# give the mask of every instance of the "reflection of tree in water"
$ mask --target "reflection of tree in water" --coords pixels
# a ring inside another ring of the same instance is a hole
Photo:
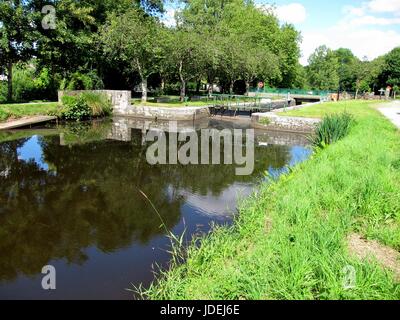
[[[133,242],[146,243],[154,236],[162,233],[159,219],[149,204],[137,190],[141,189],[149,197],[162,216],[167,228],[171,229],[180,221],[180,208],[184,202],[183,198],[172,191],[180,189],[186,189],[204,194],[211,193],[217,195],[234,182],[251,182],[255,177],[235,177],[235,166],[215,165],[182,166],[178,165],[150,166],[145,160],[145,148],[138,143],[127,143],[111,141],[103,141],[82,145],[60,146],[58,136],[40,138],[45,161],[54,172],[40,169],[35,162],[18,161],[17,149],[23,145],[26,140],[8,142],[0,145],[0,172],[6,172],[0,176],[0,271],[0,280],[14,279],[18,273],[29,275],[37,274],[50,260],[64,258],[71,263],[83,263],[87,258],[82,250],[94,245],[106,253],[129,245]],[[289,154],[287,150],[274,146],[256,150],[256,161],[255,174],[261,175],[268,166],[281,167],[287,163]]]

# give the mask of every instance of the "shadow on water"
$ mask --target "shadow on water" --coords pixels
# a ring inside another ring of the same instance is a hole
[[[252,176],[235,176],[235,165],[151,165],[147,163],[145,155],[148,144],[143,143],[142,134],[147,129],[165,124],[122,118],[117,118],[112,121],[85,123],[0,133],[0,299],[24,298],[45,299],[129,299],[132,295],[125,290],[131,283],[148,285],[153,280],[152,267],[154,263],[165,265],[169,259],[168,251],[169,242],[157,216],[148,201],[139,193],[141,189],[155,205],[168,229],[179,235],[185,228],[189,237],[196,233],[209,231],[212,221],[218,224],[231,223],[238,199],[249,195],[267,171],[278,175],[286,167],[304,160],[310,155],[305,138],[297,135],[272,132],[256,132],[255,171]],[[57,271],[57,289],[50,292],[41,289],[42,267],[49,264],[54,265]],[[196,129],[211,127],[221,129],[239,126],[229,122],[209,120],[194,125]],[[193,123],[181,125],[193,127]]]

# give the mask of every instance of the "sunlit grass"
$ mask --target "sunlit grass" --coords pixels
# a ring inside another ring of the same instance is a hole
[[[0,104],[0,121],[4,121],[13,118],[19,118],[27,116],[38,115],[47,115],[56,112],[58,104],[57,102],[36,102],[38,103],[16,104]]]
[[[341,113],[345,112],[353,115],[356,117],[362,117],[373,116],[377,112],[374,107],[377,103],[376,101],[350,100],[348,101],[323,103],[287,111],[280,113],[280,115],[285,116],[309,117],[312,118],[320,118],[327,115]]]
[[[261,185],[258,193],[243,203],[238,218],[232,227],[219,227],[210,235],[201,239],[201,246],[192,245],[188,249],[186,263],[179,265],[174,263],[170,271],[161,272],[159,279],[144,295],[152,299],[400,299],[400,287],[390,270],[381,268],[378,263],[358,260],[349,254],[345,237],[354,232],[400,250],[400,160],[400,135],[393,125],[374,110],[370,103],[340,103],[328,104],[308,109],[307,115],[320,115],[327,113],[348,111],[357,117],[356,123],[345,138],[315,153],[311,159],[297,167],[277,181]],[[348,290],[344,285],[348,265],[356,270],[355,287]]]

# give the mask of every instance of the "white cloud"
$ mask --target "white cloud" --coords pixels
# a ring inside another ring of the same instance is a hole
[[[265,4],[262,2],[258,1],[258,7],[263,11],[269,11],[267,12],[273,11],[280,21],[282,22],[294,24],[300,24],[305,21],[307,17],[307,13],[306,9],[302,4],[298,3],[291,3],[286,5],[276,6]]]
[[[291,4],[279,6],[275,9],[275,12],[278,17],[280,21],[294,24],[298,24],[302,23],[306,20],[307,16],[306,8],[301,4],[299,3],[291,3]]]
[[[358,17],[351,20],[350,21],[349,23],[354,26],[373,25],[387,26],[389,25],[400,24],[400,18],[380,18],[372,16],[361,16],[363,17]]]
[[[378,13],[395,13],[399,14],[400,10],[400,1],[398,0],[370,0],[367,5],[369,9],[373,12]]]
[[[343,9],[343,13],[347,15],[359,16],[358,17],[365,15],[365,11],[364,7],[363,7],[345,6]]]
[[[303,55],[301,62],[305,66],[309,57],[317,47],[324,44],[332,49],[345,48],[350,48],[356,56],[358,56],[360,59],[367,55],[368,59],[373,59],[388,52],[393,49],[396,45],[400,43],[400,33],[393,30],[385,31],[375,29],[371,30],[361,29],[349,30],[344,34],[342,29],[336,27],[322,32],[303,33],[303,39],[302,49]]]
[[[310,54],[320,45],[324,44],[333,49],[337,49],[341,47],[348,48],[352,50],[354,54],[360,58],[366,56],[370,59],[373,59],[388,52],[400,44],[400,31],[398,27],[400,23],[400,0],[373,0],[363,3],[360,7],[346,6],[343,9],[344,17],[334,25],[332,27],[310,32],[303,32],[302,56],[301,63],[305,65]]]

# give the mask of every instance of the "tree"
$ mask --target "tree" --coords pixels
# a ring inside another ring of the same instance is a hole
[[[188,81],[197,78],[203,71],[200,60],[202,61],[200,50],[202,45],[200,37],[195,33],[191,33],[184,29],[171,30],[171,36],[169,39],[169,48],[166,60],[169,65],[174,66],[174,72],[178,75],[180,84],[180,100],[184,101],[186,94],[186,89]]]
[[[32,18],[32,14],[28,8],[25,1],[14,0],[0,2],[0,15],[1,19],[0,28],[0,46],[1,56],[0,61],[2,65],[1,69],[6,69],[8,84],[7,100],[11,101],[13,94],[12,79],[13,81],[13,65],[18,62],[23,62],[29,60],[33,53],[34,46],[33,42],[35,31]]]
[[[351,51],[350,49],[340,48],[340,49],[333,51],[338,60],[339,64],[338,70],[339,82],[339,86],[340,90],[349,91],[353,91],[355,86],[357,75],[357,71],[360,61]]]
[[[310,57],[308,61],[309,63],[307,70],[310,84],[314,89],[327,90],[337,90],[339,85],[339,78],[338,71],[339,65],[338,60],[336,56],[332,50],[323,45],[316,49],[314,53]]]
[[[159,22],[155,18],[145,15],[137,9],[131,9],[122,15],[112,14],[110,17],[106,26],[102,28],[100,36],[103,46],[104,52],[112,59],[118,62],[120,59],[126,63],[128,72],[137,72],[141,78],[142,102],[147,102],[147,85],[148,77],[157,72],[164,53],[159,32],[160,28]]]
[[[400,85],[400,47],[398,47],[389,52],[385,57],[385,62],[383,67],[382,74],[381,76],[386,83],[392,85],[392,86],[396,85]]]

